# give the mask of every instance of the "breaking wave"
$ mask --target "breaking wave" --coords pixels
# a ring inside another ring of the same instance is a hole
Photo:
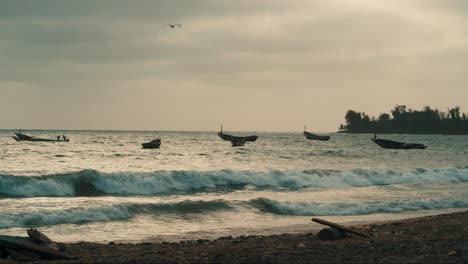
[[[317,170],[285,171],[275,170],[263,172],[226,170],[212,171],[158,171],[146,173],[133,172],[105,173],[93,170],[84,170],[72,173],[49,175],[27,176],[4,175],[0,174],[0,197],[61,197],[111,195],[162,195],[201,192],[202,191],[228,191],[242,188],[248,185],[261,189],[297,189],[313,187],[324,188],[360,187],[379,185],[423,183],[455,183],[468,182],[468,166],[440,169],[418,169],[402,171],[388,170],[379,171],[358,169],[352,170]]]
[[[21,227],[34,227],[55,225],[62,224],[83,224],[95,222],[126,221],[140,214],[157,215],[173,214],[182,215],[217,211],[222,210],[228,210],[232,208],[229,204],[223,201],[186,201],[175,203],[134,204],[130,203],[125,203],[102,207],[76,208],[71,208],[63,210],[51,211],[41,211],[11,214],[0,214],[0,228]]]
[[[346,203],[312,203],[273,200],[265,198],[258,198],[247,201],[230,201],[224,200],[202,201],[193,201],[189,200],[173,203],[151,203],[147,204],[129,203],[124,203],[107,206],[83,208],[72,208],[54,211],[40,211],[17,213],[0,213],[0,229],[15,227],[35,227],[65,224],[82,224],[98,222],[127,221],[139,215],[149,215],[154,217],[167,216],[177,217],[198,214],[207,215],[214,212],[252,210],[257,213],[263,213],[279,215],[302,216],[321,216],[366,215],[380,213],[398,213],[407,211],[428,210],[455,208],[468,208],[468,200],[432,199],[400,200]]]
[[[468,207],[468,200],[461,200],[441,199],[437,200],[433,199],[403,200],[366,202],[346,203],[332,203],[298,202],[278,201],[265,198],[260,198],[250,201],[251,205],[263,212],[280,215],[309,216],[326,216],[365,215],[381,213],[399,213],[407,211],[428,210],[436,210],[452,208],[464,208]]]

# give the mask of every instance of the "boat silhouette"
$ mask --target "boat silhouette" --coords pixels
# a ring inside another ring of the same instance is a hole
[[[382,148],[391,149],[425,149],[428,147],[423,144],[415,143],[406,143],[390,140],[382,139],[378,139],[376,135],[377,134],[374,134],[374,138],[371,138],[371,140]]]
[[[56,139],[49,139],[39,138],[32,136],[27,135],[20,132],[15,132],[15,136],[11,137],[17,141],[23,141],[42,142],[69,142],[69,139],[60,139],[59,140],[60,136]]]
[[[146,143],[142,143],[143,149],[158,149],[160,147],[161,143],[161,139],[158,138]]]
[[[330,136],[322,136],[311,133],[306,131],[306,126],[304,126],[304,131],[303,133],[306,138],[310,140],[317,140],[326,141],[330,139]]]
[[[253,142],[257,140],[258,136],[254,135],[248,136],[235,136],[223,133],[223,128],[221,124],[221,129],[218,135],[220,138],[226,141],[242,141],[242,140],[246,141]]]

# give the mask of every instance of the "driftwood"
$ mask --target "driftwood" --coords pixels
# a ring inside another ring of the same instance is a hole
[[[14,250],[16,253],[21,251],[23,256],[27,254],[23,251],[28,251],[33,254],[38,255],[46,259],[72,259],[72,256],[70,254],[63,252],[41,245],[32,242],[27,238],[22,237],[4,236],[0,236],[0,248],[7,250]]]
[[[9,259],[21,261],[33,261],[41,259],[41,256],[38,255],[30,252],[31,251],[25,250],[20,250],[6,249],[8,256],[7,258]]]
[[[8,256],[8,252],[7,252],[6,248],[4,248],[0,243],[0,258],[6,258]]]
[[[329,226],[331,227],[342,231],[345,232],[359,236],[367,238],[371,238],[371,236],[369,235],[358,231],[344,226],[327,221],[322,219],[316,218],[312,218],[312,221],[325,225]]]
[[[50,248],[53,249],[61,251],[65,251],[65,246],[61,243],[57,243],[53,241],[44,234],[39,231],[36,229],[28,229],[27,232],[28,235],[30,240],[35,243],[39,245],[42,245]]]
[[[36,229],[29,229],[28,228],[27,233],[32,242],[34,242],[40,244],[49,243],[53,243],[53,241],[45,235]]]

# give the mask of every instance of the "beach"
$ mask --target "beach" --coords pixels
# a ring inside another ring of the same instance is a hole
[[[372,234],[372,238],[365,238],[352,235],[341,239],[324,241],[319,239],[316,232],[297,234],[288,234],[264,236],[221,237],[215,240],[188,240],[176,242],[148,243],[133,244],[129,243],[114,243],[102,244],[85,242],[66,244],[66,250],[75,258],[71,260],[40,260],[35,263],[192,263],[468,263],[468,211],[386,222],[362,226],[354,226],[353,228]],[[3,258],[0,263],[11,263],[12,260],[7,261]],[[311,227],[316,224],[311,222]]]
[[[444,263],[468,263],[468,114],[466,63],[468,55],[468,1],[453,0],[439,1],[300,0],[180,1],[155,0],[131,1],[0,1],[0,66],[0,222],[0,263]],[[357,236],[355,230],[369,234]]]

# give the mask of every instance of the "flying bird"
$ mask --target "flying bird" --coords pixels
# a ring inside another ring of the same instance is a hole
[[[175,28],[177,26],[181,28],[182,27],[181,24],[166,24],[161,26],[170,26],[171,28]]]

